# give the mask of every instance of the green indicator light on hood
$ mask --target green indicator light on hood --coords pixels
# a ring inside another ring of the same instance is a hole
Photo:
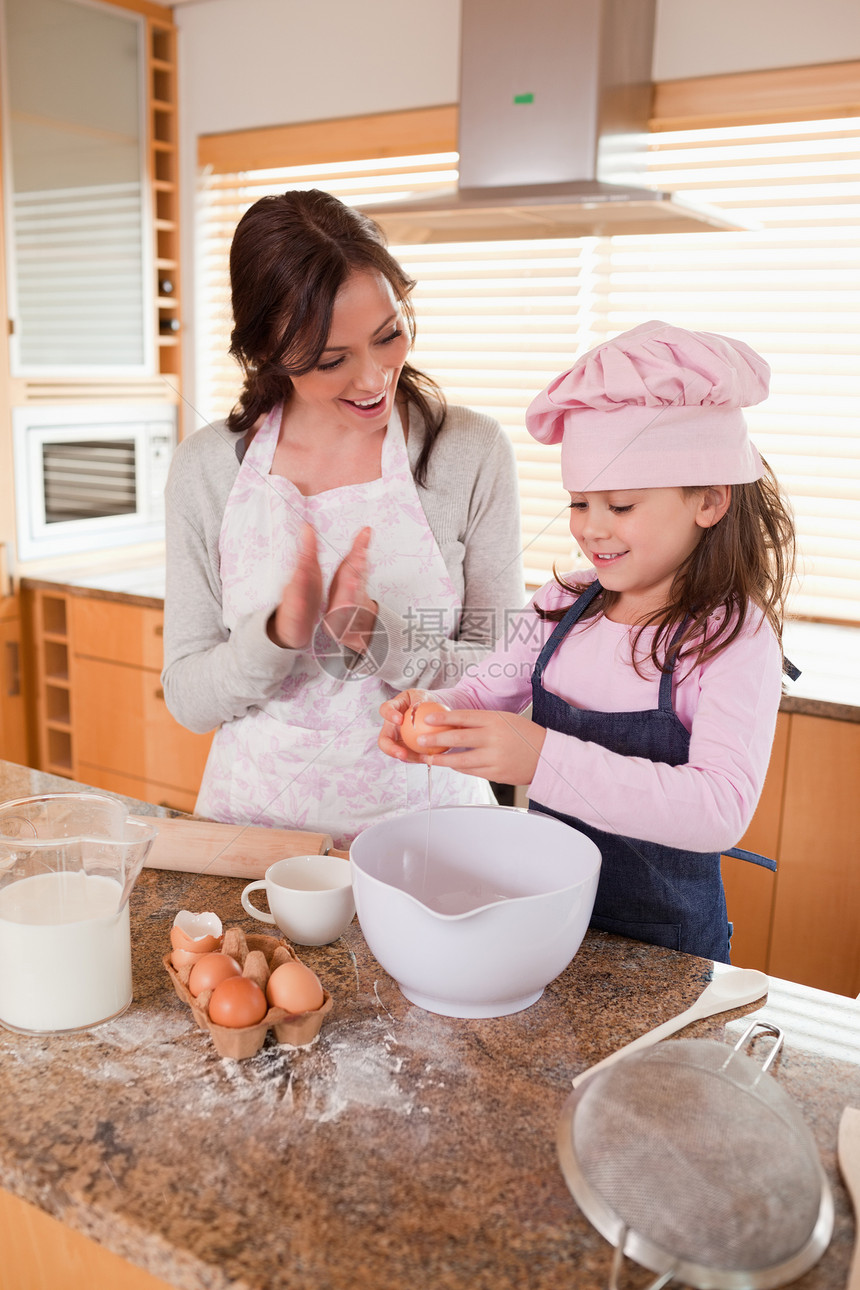
[[[516,94],[513,98],[513,102],[515,105],[524,104],[530,104],[534,102],[534,93],[525,93],[523,94]]]

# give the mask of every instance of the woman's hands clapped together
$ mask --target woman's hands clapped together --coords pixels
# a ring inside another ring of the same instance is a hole
[[[502,711],[478,709],[457,709],[428,714],[425,719],[427,726],[440,726],[439,734],[424,734],[417,740],[425,751],[415,754],[401,742],[399,731],[405,713],[413,704],[435,699],[431,691],[409,690],[395,696],[380,707],[384,724],[377,743],[382,752],[399,760],[452,768],[463,773],[506,784],[529,784],[534,777],[546,734],[546,730],[526,717]]]
[[[322,574],[318,558],[316,533],[310,524],[305,524],[300,534],[296,567],[292,578],[285,586],[281,601],[267,622],[267,632],[272,641],[283,648],[300,650],[309,646],[320,618],[328,634],[346,648],[361,654],[368,648],[379,606],[367,594],[367,552],[371,537],[371,528],[363,528],[356,537],[349,552],[335,571],[324,611],[322,605]]]

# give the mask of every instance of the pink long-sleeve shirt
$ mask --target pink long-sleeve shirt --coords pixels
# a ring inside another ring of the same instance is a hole
[[[721,852],[737,844],[749,824],[760,795],[770,755],[781,694],[782,656],[779,642],[759,611],[752,607],[739,637],[722,653],[686,674],[683,665],[673,679],[673,710],[691,736],[688,763],[678,766],[613,753],[597,744],[548,729],[529,795],[531,800],[605,831],[698,852]],[[630,627],[600,616],[576,625],[555,652],[543,673],[543,686],[575,707],[604,712],[640,711],[658,707],[659,673],[648,663],[640,676],[630,663]],[[545,585],[522,612],[510,618],[493,654],[471,669],[455,688],[437,691],[433,696],[450,707],[493,709],[519,713],[531,702],[531,673],[543,644],[557,624],[540,619],[532,607],[535,601],[546,609],[569,605],[571,597],[552,582]],[[641,640],[646,655],[650,641],[647,632]]]

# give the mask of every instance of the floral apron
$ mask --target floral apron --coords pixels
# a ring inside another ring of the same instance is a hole
[[[428,807],[428,771],[423,765],[404,764],[383,754],[376,744],[381,725],[378,706],[396,691],[378,676],[358,668],[351,676],[317,658],[309,645],[273,697],[219,728],[214,738],[196,807],[197,813],[222,821],[307,829],[331,834],[337,846],[346,846],[362,828],[385,817]],[[316,529],[325,604],[331,580],[360,529],[371,524],[368,589],[371,597],[404,616],[419,605],[440,612],[438,620],[454,623],[460,604],[440,551],[425,516],[409,464],[399,413],[394,410],[384,439],[380,478],[304,497],[287,478],[269,473],[278,437],[283,407],[274,408],[248,447],[226,505],[219,539],[224,623],[230,631],[246,615],[276,606],[294,567],[298,534],[306,521]],[[492,801],[487,782],[443,768],[432,769],[433,805]]]

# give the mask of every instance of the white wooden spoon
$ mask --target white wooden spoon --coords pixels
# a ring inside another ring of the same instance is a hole
[[[846,1106],[843,1112],[838,1130],[838,1160],[841,1172],[853,1204],[856,1224],[860,1227],[860,1110]],[[846,1290],[860,1290],[860,1244],[855,1231],[855,1245]]]
[[[691,1007],[634,1040],[576,1076],[572,1082],[574,1088],[594,1073],[636,1050],[650,1046],[686,1027],[695,1020],[701,1019],[751,1003],[767,993],[769,985],[768,976],[755,969],[727,968],[718,972]]]

